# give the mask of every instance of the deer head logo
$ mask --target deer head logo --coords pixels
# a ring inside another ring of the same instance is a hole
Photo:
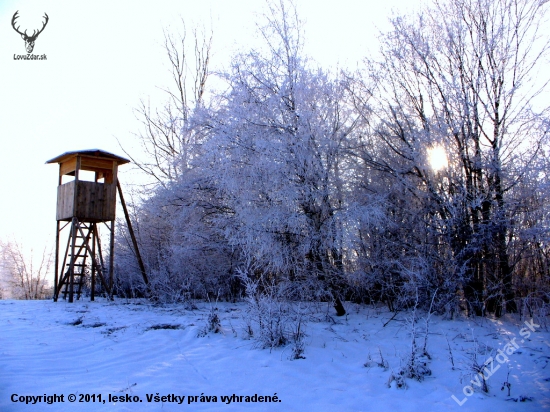
[[[45,20],[41,29],[39,30],[34,30],[32,35],[28,35],[26,29],[23,33],[19,29],[20,26],[16,27],[16,20],[19,16],[18,15],[18,11],[16,11],[12,19],[12,26],[17,33],[19,33],[25,42],[25,46],[28,54],[32,53],[34,46],[36,40],[39,34],[43,31],[47,24],[49,20],[48,14],[44,13]]]

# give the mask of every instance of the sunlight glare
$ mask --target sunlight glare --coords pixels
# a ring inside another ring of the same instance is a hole
[[[428,157],[430,165],[435,172],[440,171],[448,166],[448,162],[446,153],[442,146],[434,146],[428,150]]]

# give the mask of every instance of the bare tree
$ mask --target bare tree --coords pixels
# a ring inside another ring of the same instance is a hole
[[[137,135],[144,156],[139,158],[123,148],[125,152],[139,169],[152,178],[155,183],[164,184],[169,181],[174,181],[188,167],[193,156],[192,147],[198,143],[189,123],[190,115],[204,104],[207,82],[210,72],[210,66],[213,32],[200,31],[195,28],[192,32],[192,41],[188,39],[185,23],[182,19],[183,33],[178,35],[164,31],[164,46],[168,60],[173,82],[173,86],[162,90],[166,92],[167,100],[161,108],[151,108],[149,102],[142,101],[136,113],[143,126],[142,132]]]
[[[142,101],[136,113],[143,126],[137,137],[141,150],[139,156],[122,149],[143,173],[152,179],[152,187],[148,187],[142,202],[129,206],[137,209],[132,218],[144,260],[151,278],[150,295],[155,298],[177,300],[204,295],[208,279],[220,271],[225,273],[224,253],[220,253],[220,259],[204,258],[204,254],[212,256],[212,245],[201,246],[205,239],[209,239],[209,229],[200,218],[204,214],[195,189],[198,177],[194,168],[201,149],[203,135],[194,126],[191,121],[195,113],[207,105],[207,85],[210,74],[213,32],[195,28],[189,33],[182,19],[182,33],[164,32],[164,47],[172,80],[171,85],[164,89],[166,99],[162,107],[152,108],[148,102]],[[143,293],[145,286],[133,278],[133,255],[125,243],[124,231],[117,242],[119,287],[130,295]],[[186,259],[195,259],[195,266],[186,265]]]
[[[49,291],[47,288],[47,276],[50,270],[52,262],[52,253],[45,248],[40,258],[40,262],[36,264],[32,251],[26,257],[21,244],[15,241],[9,241],[0,243],[0,272],[7,287],[7,294],[14,298],[30,300],[39,299],[45,299]]]

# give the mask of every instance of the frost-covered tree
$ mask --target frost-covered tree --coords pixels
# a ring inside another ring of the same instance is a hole
[[[436,1],[417,16],[392,18],[392,30],[381,36],[380,56],[365,60],[365,71],[345,76],[324,71],[304,54],[302,26],[292,2],[269,1],[258,34],[263,43],[235,55],[226,71],[219,73],[218,92],[206,89],[209,48],[196,48],[200,70],[182,77],[184,65],[171,40],[166,43],[176,82],[168,104],[154,119],[144,110],[146,133],[140,137],[153,159],[140,165],[158,184],[134,206],[135,226],[151,280],[150,295],[158,299],[178,300],[211,295],[236,298],[246,293],[245,284],[273,299],[313,299],[333,302],[339,315],[345,313],[343,300],[385,301],[392,310],[428,305],[434,310],[453,312],[464,304],[472,314],[512,311],[547,303],[549,259],[548,241],[548,109],[541,97],[547,78],[539,70],[548,57],[548,38],[539,30],[544,21],[545,3],[532,0],[458,0]],[[120,289],[145,291],[138,278],[132,277],[133,256],[124,235],[119,237],[118,270],[124,273]]]
[[[259,28],[266,47],[251,50],[235,57],[225,78],[229,84],[229,90],[223,97],[223,105],[207,120],[211,128],[206,151],[210,154],[211,180],[229,211],[222,217],[225,236],[229,243],[241,250],[249,275],[271,278],[294,285],[294,297],[332,300],[339,316],[345,313],[342,303],[345,287],[343,258],[346,193],[352,189],[344,184],[346,142],[354,128],[353,115],[343,103],[345,91],[338,78],[323,72],[306,59],[302,50],[303,36],[299,19],[292,4],[283,1],[269,4],[265,24]]]
[[[204,136],[192,121],[196,111],[207,107],[207,81],[211,74],[210,62],[213,34],[195,29],[190,37],[185,29],[180,35],[165,32],[165,50],[173,81],[171,87],[165,88],[167,100],[161,108],[150,108],[149,104],[142,102],[137,114],[144,127],[137,136],[141,148],[139,156],[124,150],[141,171],[153,182],[134,194],[132,219],[137,233],[138,241],[150,282],[148,290],[136,274],[137,262],[133,253],[129,237],[123,224],[117,243],[117,272],[119,293],[135,296],[147,295],[156,299],[176,301],[194,297],[203,297],[208,293],[215,293],[220,289],[228,293],[218,282],[224,283],[217,276],[230,270],[224,262],[231,261],[232,252],[225,252],[223,241],[217,235],[212,233],[208,217],[211,211],[209,193],[204,187],[204,179],[202,175],[201,150]]]
[[[547,61],[549,40],[541,31],[547,3],[536,0],[450,0],[436,2],[417,16],[391,18],[392,30],[381,37],[381,59],[367,59],[367,68],[356,91],[356,107],[363,115],[368,136],[362,149],[358,154],[368,167],[389,179],[398,187],[396,197],[387,204],[392,217],[392,209],[406,207],[395,215],[392,224],[409,229],[408,235],[398,236],[399,254],[420,258],[431,275],[425,287],[433,290],[443,284],[458,288],[475,313],[512,311],[516,309],[513,263],[510,254],[510,245],[516,232],[518,214],[526,200],[518,189],[524,183],[533,163],[547,144],[547,105],[536,100],[547,84],[549,78],[540,70]],[[441,170],[435,170],[429,152],[441,147],[446,154],[446,166]],[[406,263],[401,275],[411,268]]]

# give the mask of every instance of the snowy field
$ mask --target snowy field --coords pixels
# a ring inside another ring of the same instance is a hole
[[[431,316],[427,345],[428,357],[422,358],[431,372],[422,382],[406,378],[406,388],[397,388],[395,381],[388,385],[392,373],[397,375],[411,349],[411,335],[406,313],[399,313],[393,320],[387,309],[347,304],[348,316],[328,318],[326,306],[312,306],[305,332],[305,359],[291,360],[291,345],[271,350],[260,348],[255,340],[247,338],[244,318],[246,305],[242,304],[216,304],[223,329],[218,333],[205,332],[211,305],[199,302],[192,310],[176,305],[154,306],[146,302],[90,302],[85,300],[74,303],[43,301],[0,301],[0,411],[181,411],[190,410],[326,411],[538,411],[550,408],[550,335],[547,324],[527,325],[516,318],[445,320],[437,316]],[[481,392],[482,379],[473,373],[474,356],[484,367],[489,393]],[[420,314],[416,325],[417,345],[424,345],[425,314]],[[64,402],[46,404],[43,397],[55,394]],[[77,395],[74,403],[69,402],[70,395]]]

